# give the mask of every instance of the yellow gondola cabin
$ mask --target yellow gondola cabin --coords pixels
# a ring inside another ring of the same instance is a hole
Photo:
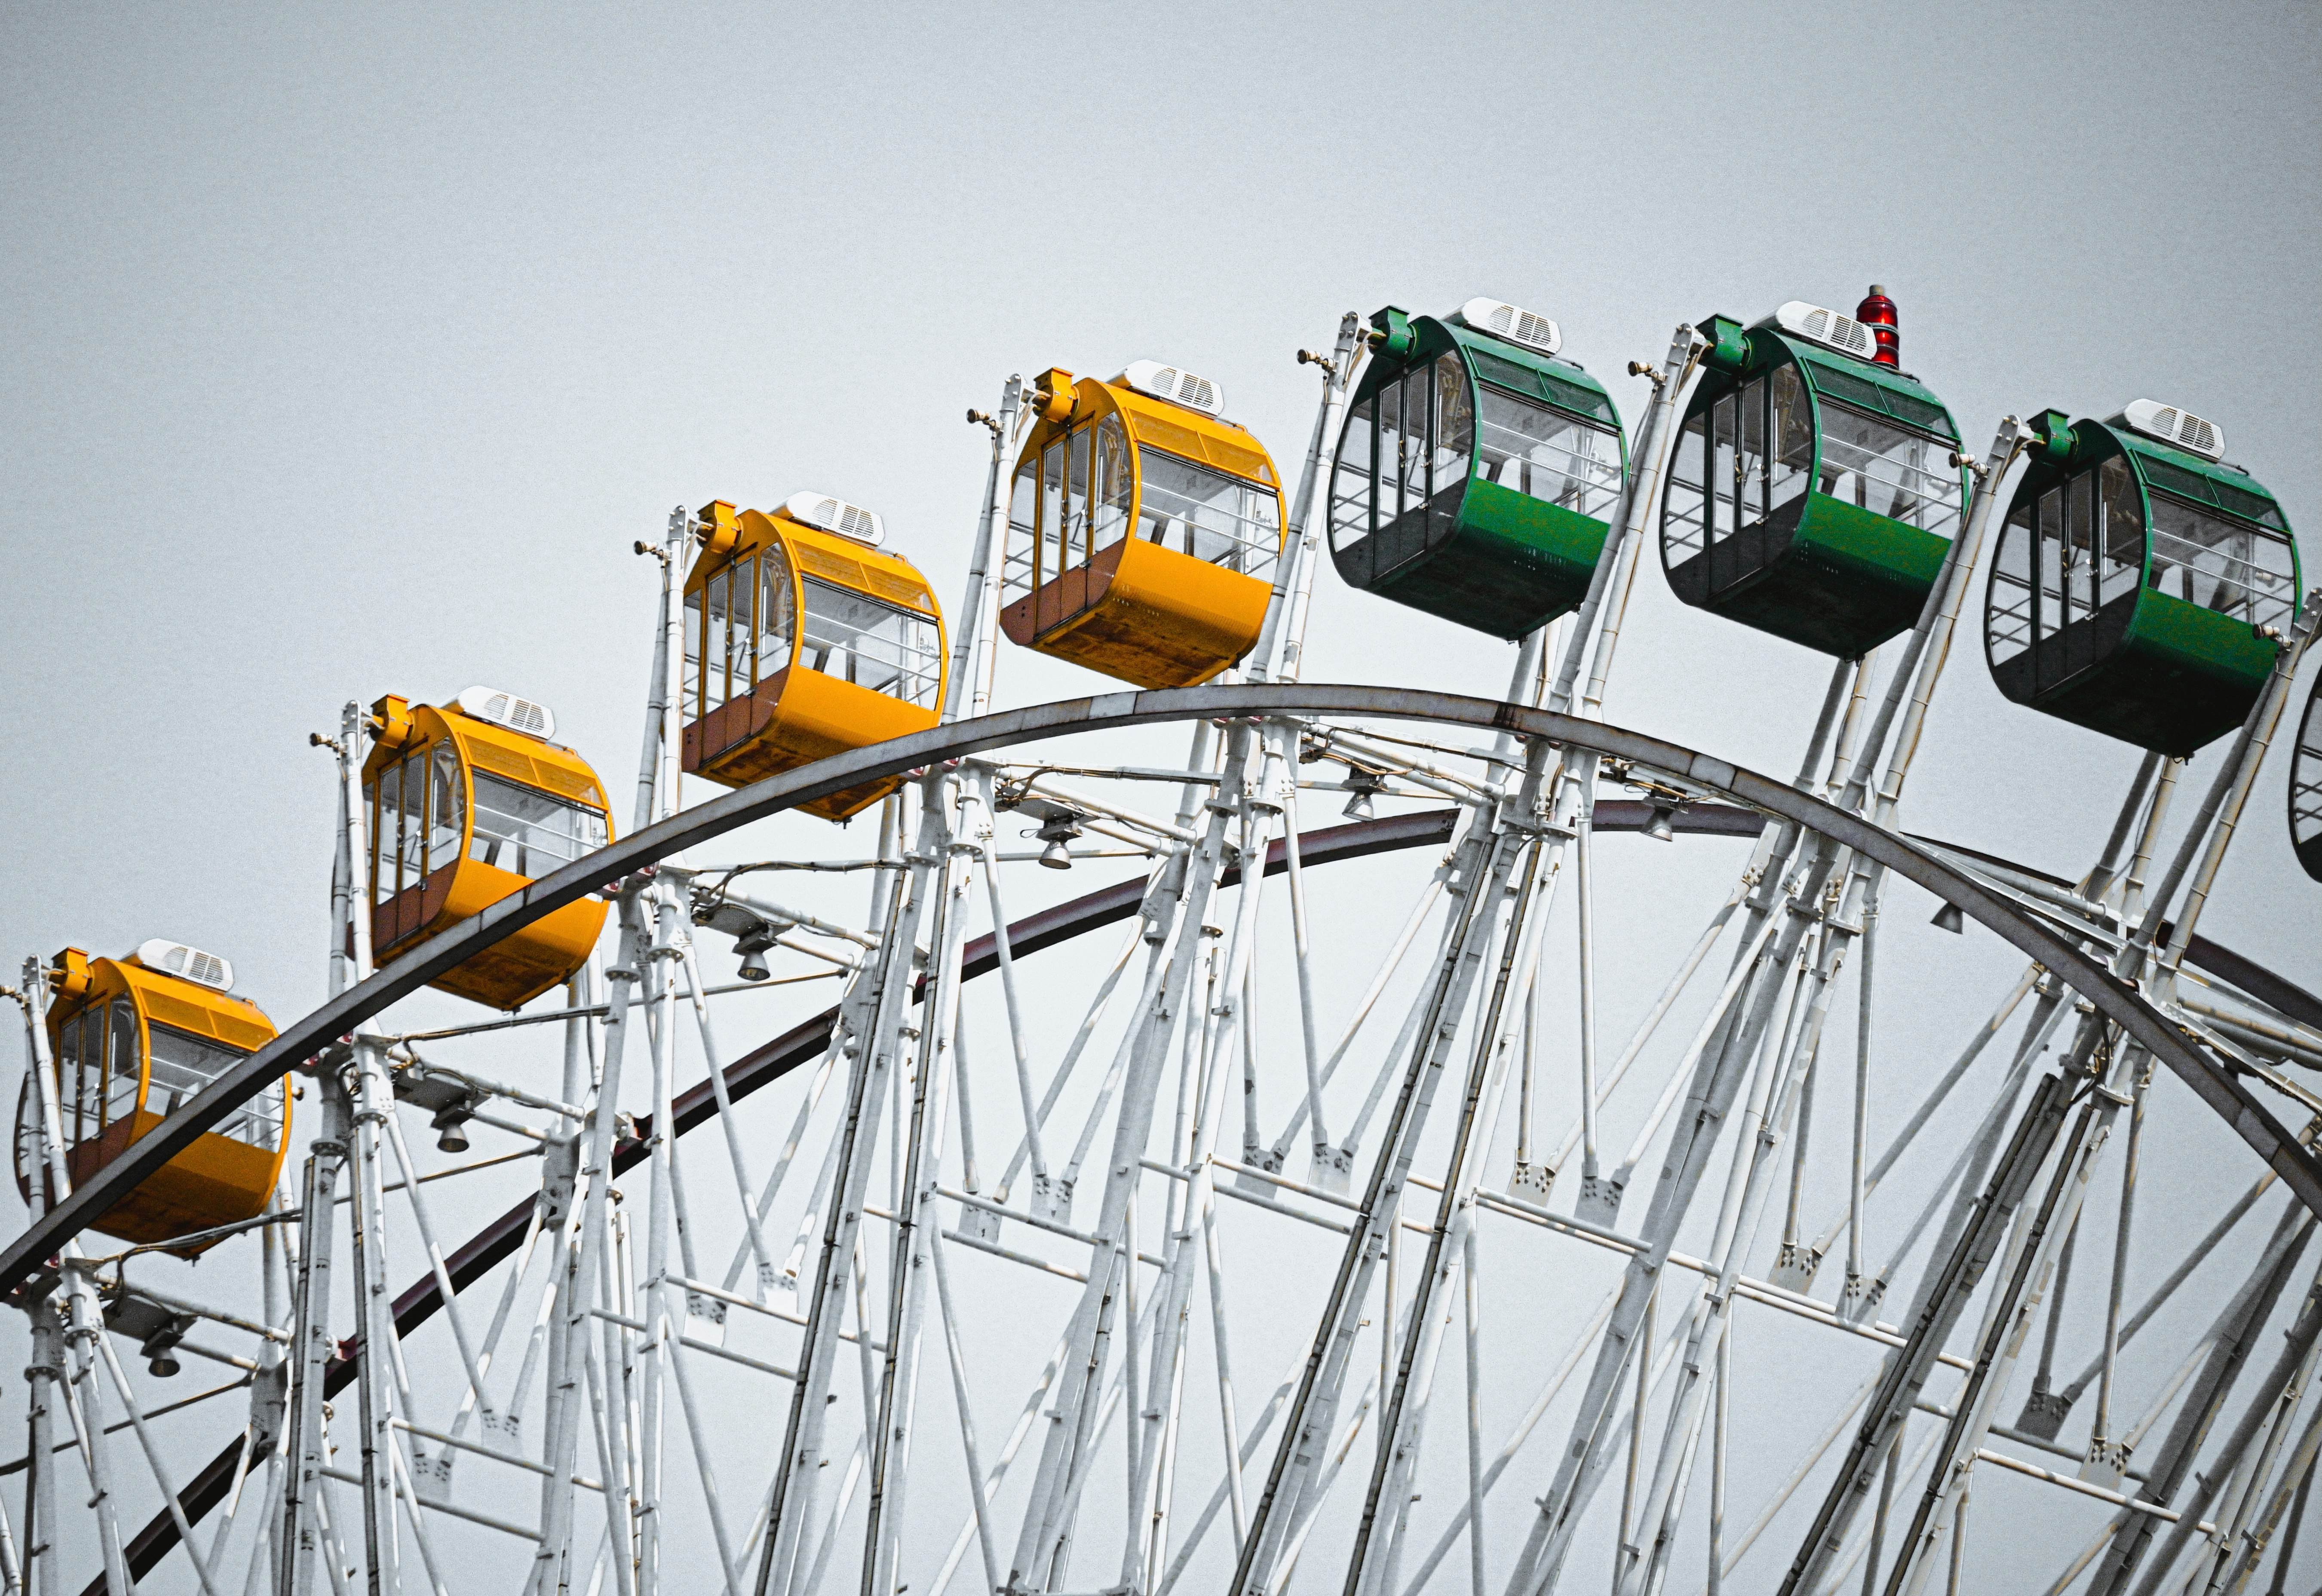
[[[684,770],[731,787],[743,785],[842,753],[937,725],[946,666],[942,614],[923,575],[910,563],[881,549],[884,526],[877,515],[827,495],[802,491],[769,514],[718,501],[701,509],[703,548],[687,576],[682,761]],[[900,779],[890,776],[800,806],[808,813],[842,821],[895,790]]]
[[[232,968],[219,956],[156,939],[121,959],[90,959],[78,948],[57,955],[49,977],[55,995],[46,1017],[67,1174],[78,1188],[231,1067],[276,1037],[276,1029],[256,1004],[231,995]],[[288,1123],[287,1080],[278,1079],[175,1157],[96,1223],[95,1229],[134,1244],[155,1243],[255,1217],[263,1210],[283,1164]],[[30,1204],[37,1188],[49,1202],[56,1197],[37,1154],[36,1114],[28,1085],[20,1102],[16,1170],[20,1192]]]
[[[1285,526],[1278,475],[1266,449],[1242,428],[1220,417],[1221,401],[1214,383],[1147,360],[1108,383],[1053,369],[1039,379],[1036,413],[1013,482],[1001,624],[1011,641],[1148,689],[1198,685],[1237,662],[1257,642],[1264,622]]]
[[[543,705],[479,686],[443,706],[410,705],[401,697],[385,696],[371,707],[375,743],[362,771],[370,827],[373,959],[382,965],[578,858],[604,847],[611,835],[606,800],[594,769],[553,740],[553,721]],[[497,1008],[514,1009],[571,977],[587,961],[608,912],[603,901],[586,897],[526,926],[435,979],[432,986]]]

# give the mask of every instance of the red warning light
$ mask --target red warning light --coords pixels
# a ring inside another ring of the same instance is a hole
[[[1855,319],[1871,329],[1878,344],[1874,362],[1894,367],[1899,366],[1899,336],[1897,307],[1881,285],[1873,284],[1855,312]]]

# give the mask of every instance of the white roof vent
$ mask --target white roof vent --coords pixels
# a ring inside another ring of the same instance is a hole
[[[874,513],[829,495],[809,491],[794,494],[783,502],[782,509],[793,520],[876,546],[883,542],[883,520]]]
[[[1215,417],[1222,415],[1222,392],[1213,381],[1187,371],[1148,360],[1131,362],[1124,371],[1123,380],[1136,390]]]
[[[152,939],[141,943],[135,950],[135,958],[146,968],[161,970],[224,993],[231,990],[233,982],[231,963],[219,956],[164,939]]]
[[[545,740],[553,737],[554,723],[552,712],[545,706],[501,691],[476,685],[462,692],[455,700],[458,709],[471,717],[500,725],[512,730]]]
[[[1561,348],[1561,335],[1558,324],[1547,317],[1503,302],[1477,297],[1463,304],[1455,315],[1467,326],[1552,355]]]
[[[2211,422],[2150,399],[2137,399],[2125,407],[2123,418],[2130,428],[2213,462],[2220,460],[2226,451],[2223,431]]]
[[[1863,361],[1872,361],[1878,353],[1875,335],[1868,326],[1838,312],[1796,300],[1781,305],[1774,314],[1775,322],[1782,330]]]

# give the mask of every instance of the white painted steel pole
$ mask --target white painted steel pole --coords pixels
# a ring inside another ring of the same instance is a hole
[[[354,1042],[353,1116],[350,1142],[355,1187],[352,1242],[357,1329],[356,1368],[365,1558],[373,1596],[394,1596],[401,1589],[400,1541],[389,1457],[397,1408],[392,1385],[391,1303],[387,1276],[384,1204],[379,1157],[381,1123],[395,1112],[380,1045],[359,1033]]]
[[[999,621],[1007,540],[1010,530],[1010,500],[1012,479],[1008,454],[1014,442],[1023,390],[1021,375],[1011,374],[1005,384],[997,417],[970,409],[968,421],[986,427],[992,435],[992,458],[983,506],[968,573],[941,716],[945,723],[985,713],[990,706],[996,667]]]
[[[1254,681],[1295,681],[1302,670],[1304,636],[1328,512],[1318,522],[1314,512],[1318,493],[1327,507],[1330,495],[1324,482],[1330,470],[1342,417],[1367,349],[1357,312],[1342,316],[1332,356],[1325,358],[1302,350],[1299,362],[1320,366],[1325,384],[1302,471],[1267,612],[1248,672]]]
[[[944,1151],[945,1088],[953,1075],[953,1050],[959,1029],[960,973],[976,845],[958,835],[964,824],[973,824],[974,797],[955,779],[931,774],[922,784],[922,805],[935,819],[942,864],[928,884],[934,895],[929,960],[904,1117],[897,1124],[892,1157],[900,1167],[900,1188],[890,1258],[884,1351],[870,1452],[865,1540],[866,1589],[892,1596],[905,1523],[928,1291],[941,1220],[937,1200]]]
[[[1660,369],[1651,371],[1638,362],[1632,363],[1632,374],[1650,376],[1655,390],[1632,460],[1632,467],[1615,507],[1606,545],[1600,553],[1588,591],[1567,633],[1565,651],[1547,707],[1563,712],[1573,705],[1582,658],[1612,584],[1628,564],[1626,546],[1644,537],[1677,435],[1677,419],[1701,371],[1700,358],[1710,345],[1690,324],[1676,329]],[[1610,667],[1609,650],[1601,649],[1594,678],[1601,693],[1602,674]]]

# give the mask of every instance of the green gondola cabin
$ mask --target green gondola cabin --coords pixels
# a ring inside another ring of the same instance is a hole
[[[1711,344],[1682,425],[1664,500],[1660,533],[1664,572],[1679,600],[1836,657],[1854,658],[1915,625],[1960,525],[1967,488],[1954,423],[1943,401],[1897,365],[1892,305],[1876,287],[1854,316],[1791,301],[1752,327],[1716,316],[1698,324]]]
[[[1606,390],[1577,363],[1557,357],[1561,334],[1550,319],[1498,301],[1475,298],[1447,317],[1412,316],[1392,306],[1374,315],[1374,354],[1357,388],[1339,444],[1330,493],[1330,537],[1334,564],[1348,584],[1499,637],[1518,638],[1577,607],[1585,597],[1625,478],[1626,451],[1618,414]]]
[[[2272,494],[2238,468],[2223,463],[2224,437],[2213,423],[2148,399],[2101,422],[2046,412],[2034,429],[2043,441],[2013,495],[1988,589],[1985,642],[1993,679],[2008,699],[2150,750],[2183,757],[2242,724],[2270,674],[2296,608],[2299,569],[2288,523]]]
[[[2322,881],[2322,680],[2318,680],[2308,701],[2294,746],[2288,795],[2290,821],[2293,847],[2302,868],[2317,881]]]

